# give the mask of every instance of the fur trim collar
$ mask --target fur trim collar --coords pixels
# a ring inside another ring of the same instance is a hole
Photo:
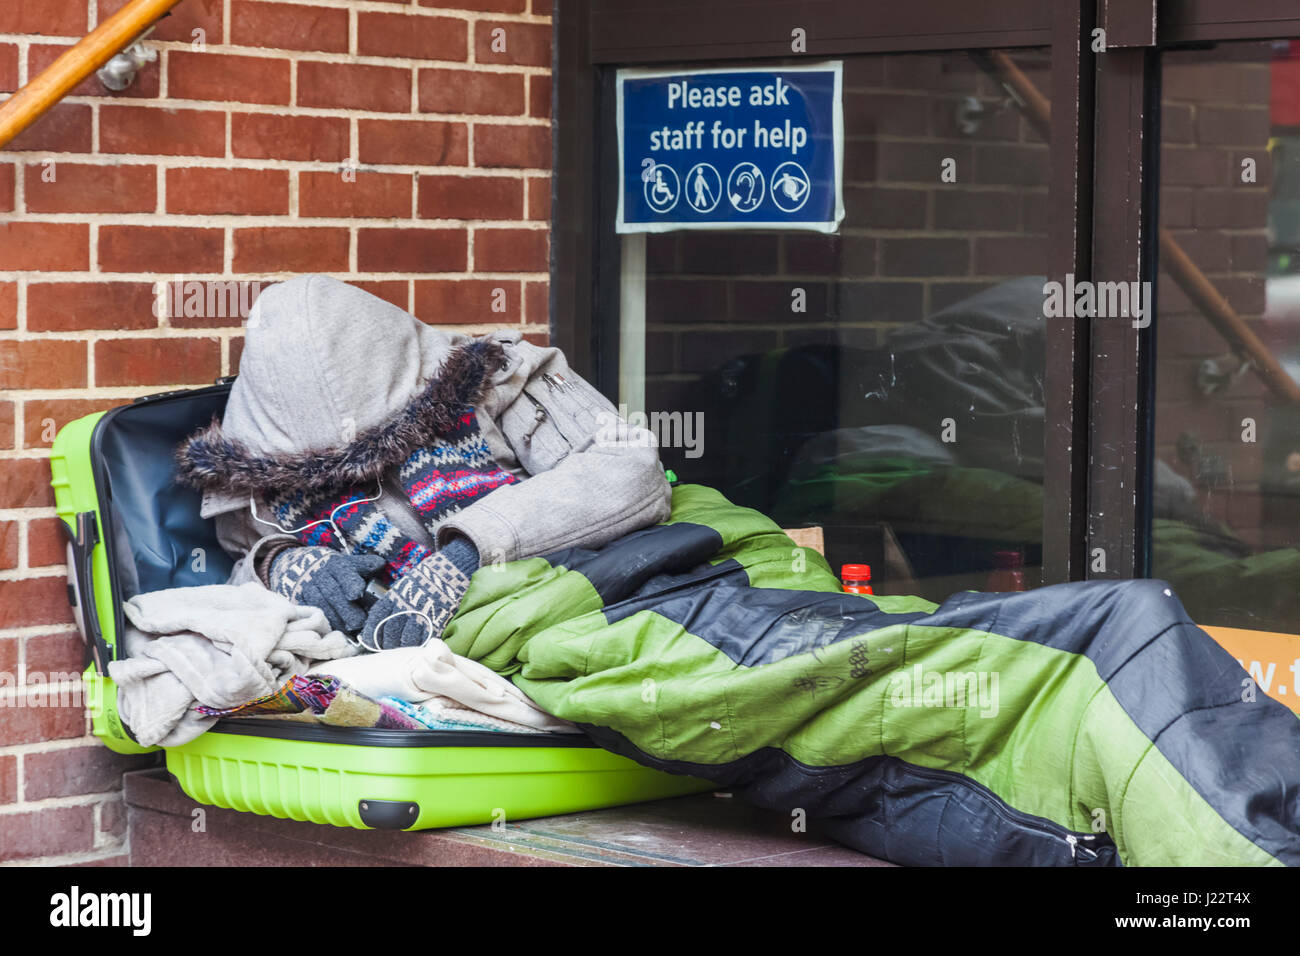
[[[225,435],[217,418],[189,438],[177,449],[178,482],[202,491],[265,497],[270,492],[291,488],[314,494],[372,483],[421,447],[427,446],[454,426],[461,415],[481,400],[490,374],[501,364],[503,353],[499,343],[481,342],[453,349],[440,370],[403,410],[387,421],[365,430],[346,446],[299,452],[262,455],[250,451],[243,443]]]

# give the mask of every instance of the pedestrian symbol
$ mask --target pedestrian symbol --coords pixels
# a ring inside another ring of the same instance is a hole
[[[715,167],[708,163],[697,163],[688,173],[686,178],[688,203],[699,213],[710,213],[718,204],[722,195],[721,177]]]
[[[764,189],[765,183],[763,173],[754,163],[746,161],[738,164],[734,167],[728,179],[728,196],[733,207],[739,212],[748,213],[757,209],[764,199]]]

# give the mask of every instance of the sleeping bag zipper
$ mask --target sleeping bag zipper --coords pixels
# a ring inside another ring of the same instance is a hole
[[[1099,858],[1099,854],[1090,847],[1081,844],[1081,840],[1095,841],[1096,835],[1080,835],[1059,824],[1015,809],[1007,805],[988,788],[966,776],[952,771],[935,770],[907,763],[908,772],[933,780],[949,782],[959,781],[987,798],[986,804],[995,815],[1017,826],[1036,831],[1057,839],[1062,839],[1069,847],[1072,860],[1079,859],[1079,851],[1088,854],[1083,862],[1091,862]]]

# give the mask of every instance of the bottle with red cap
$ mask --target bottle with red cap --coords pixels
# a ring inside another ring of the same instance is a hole
[[[994,553],[994,570],[990,572],[986,585],[986,592],[1005,592],[1024,591],[1028,590],[1023,564],[1023,555],[1020,551],[1002,550]]]
[[[871,566],[866,564],[844,564],[842,568],[841,578],[842,582],[842,590],[847,593],[875,595],[871,584]]]

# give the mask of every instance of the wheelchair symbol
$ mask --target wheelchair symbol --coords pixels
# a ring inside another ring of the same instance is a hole
[[[670,211],[675,205],[679,197],[680,183],[676,172],[667,164],[656,164],[644,174],[644,192],[647,203],[653,211],[661,214]]]

